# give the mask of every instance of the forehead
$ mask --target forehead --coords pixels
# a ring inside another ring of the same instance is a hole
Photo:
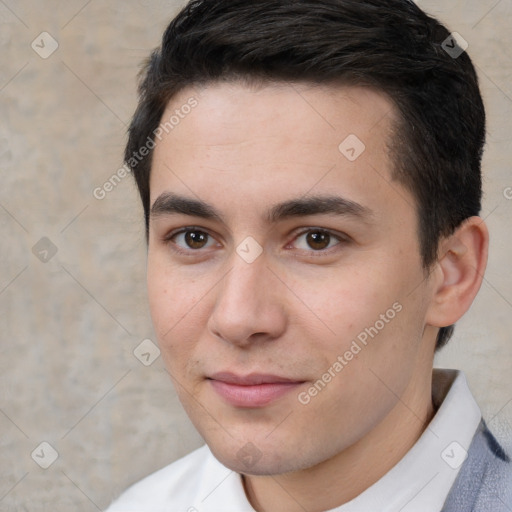
[[[271,139],[290,138],[314,142],[324,139],[327,144],[336,144],[347,130],[362,137],[368,137],[375,127],[385,137],[396,118],[396,110],[391,99],[384,93],[368,87],[356,86],[332,86],[302,83],[270,83],[248,84],[240,82],[215,82],[205,86],[187,87],[171,99],[162,118],[162,124],[182,111],[178,125],[164,135],[182,141],[191,134],[185,128],[194,129],[196,137],[214,146],[216,142],[236,144],[241,141],[247,142],[249,136]],[[192,110],[186,107],[193,97],[198,105]]]
[[[297,197],[312,193],[331,193],[335,191],[350,200],[362,204],[385,202],[397,195],[396,187],[389,186],[393,164],[389,156],[388,145],[396,114],[392,101],[383,93],[368,88],[348,86],[329,87],[306,84],[273,84],[250,86],[239,83],[216,83],[200,88],[186,88],[171,100],[162,118],[161,127],[174,116],[174,120],[156,143],[150,182],[151,205],[161,193],[170,191],[191,197],[216,200],[231,195],[230,203],[221,205],[226,208],[240,209],[236,198],[244,198],[244,208],[255,207],[264,203],[279,203],[289,197]],[[194,103],[194,109],[184,107]]]

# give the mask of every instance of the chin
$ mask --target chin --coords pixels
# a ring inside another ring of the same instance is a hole
[[[305,469],[315,464],[315,461],[306,461],[303,454],[298,453],[296,448],[292,447],[287,449],[281,445],[280,449],[273,446],[257,446],[251,442],[249,442],[235,450],[233,442],[226,446],[219,446],[214,443],[207,441],[208,446],[216,458],[226,467],[238,473],[257,476],[277,475]]]

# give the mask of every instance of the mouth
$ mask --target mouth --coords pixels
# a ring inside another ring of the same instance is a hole
[[[262,407],[275,401],[294,390],[305,382],[280,376],[268,374],[252,374],[239,376],[229,372],[220,372],[214,374],[207,378],[214,391],[232,406],[250,408]]]

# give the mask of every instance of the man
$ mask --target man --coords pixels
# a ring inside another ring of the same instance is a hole
[[[206,511],[238,512],[405,511],[512,511],[512,474],[509,456],[488,429],[460,371],[433,369],[433,355],[450,339],[454,324],[469,308],[480,287],[487,260],[488,231],[480,216],[481,188],[480,164],[485,135],[485,114],[473,65],[446,28],[407,0],[198,0],[190,2],[169,26],[147,65],[125,155],[137,182],[144,207],[148,245],[148,290],[152,319],[164,360],[184,408],[207,445],[134,485],[109,508],[109,512]]]

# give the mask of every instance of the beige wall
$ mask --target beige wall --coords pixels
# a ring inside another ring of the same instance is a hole
[[[154,339],[145,296],[145,255],[142,214],[131,178],[126,178],[101,201],[92,194],[121,167],[126,126],[135,106],[135,77],[140,62],[159,41],[162,30],[180,3],[148,0],[110,1],[6,0],[0,3],[0,227],[1,231],[0,312],[0,511],[92,511],[105,508],[112,498],[131,483],[197,447],[201,441],[181,409],[160,358],[146,368],[132,353],[144,338]],[[459,324],[455,338],[437,358],[438,366],[463,368],[485,416],[501,436],[512,423],[512,277],[510,269],[512,201],[505,198],[504,189],[512,186],[512,49],[512,0],[423,0],[421,6],[440,17],[465,38],[480,74],[489,116],[488,144],[485,159],[485,205],[483,214],[491,230],[490,261],[484,285],[469,314]],[[45,30],[58,42],[58,49],[45,60],[31,48],[32,40],[38,53],[50,52],[52,41],[37,36]],[[56,461],[46,470],[37,465],[51,462],[52,450],[42,442],[47,442],[59,453]]]

